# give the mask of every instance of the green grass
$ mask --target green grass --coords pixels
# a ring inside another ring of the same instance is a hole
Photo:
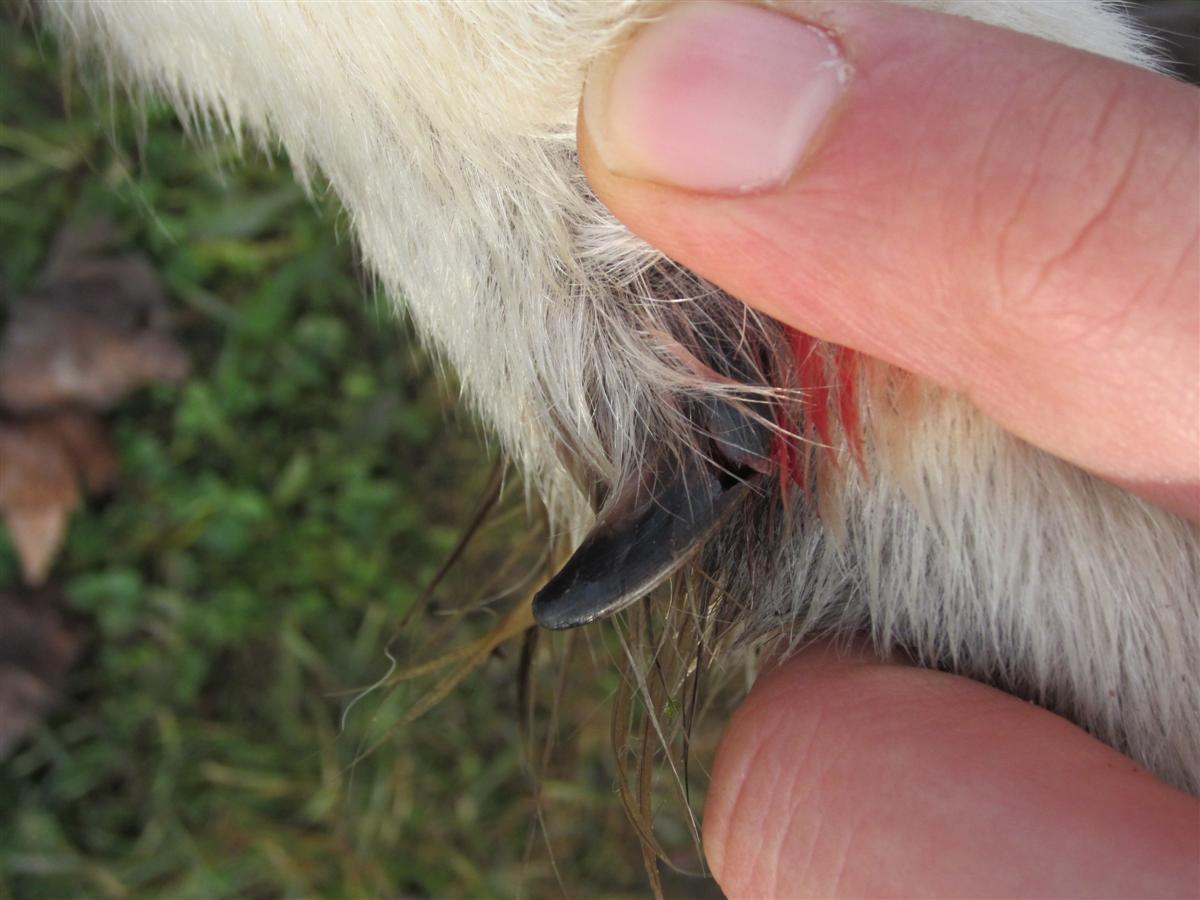
[[[229,142],[197,150],[165,108],[137,109],[96,89],[88,100],[45,38],[0,17],[0,290],[10,299],[31,286],[54,235],[66,223],[104,216],[118,225],[122,250],[145,253],[168,284],[195,374],[180,387],[158,387],[129,398],[110,419],[122,463],[120,486],[76,516],[54,572],[86,642],[61,707],[0,766],[0,897],[558,896],[562,889],[584,896],[647,894],[639,847],[615,792],[607,704],[619,681],[604,637],[579,643],[576,686],[562,699],[559,748],[543,783],[547,842],[539,830],[518,727],[516,645],[492,657],[426,716],[408,726],[395,725],[431,682],[370,694],[341,722],[350,697],[388,671],[387,642],[464,527],[493,465],[472,422],[448,402],[455,388],[435,381],[431,361],[382,301],[369,297],[333,202],[310,202],[295,185],[283,159],[238,158]],[[505,603],[454,620],[443,615],[477,594],[525,533],[534,530],[518,496],[504,520],[489,527],[437,594],[434,614],[420,617],[391,646],[403,666],[486,631]],[[543,725],[563,646],[544,642],[532,674]],[[678,820],[662,818],[664,841],[695,867]],[[0,538],[0,586],[17,583],[15,560]],[[668,891],[693,896],[711,884],[679,880]]]

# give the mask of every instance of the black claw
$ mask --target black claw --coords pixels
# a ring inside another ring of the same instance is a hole
[[[766,445],[761,427],[730,404],[713,400],[705,406],[704,429],[712,440],[712,460],[693,456],[682,467],[664,476],[644,480],[628,489],[602,513],[594,528],[560,571],[538,592],[533,601],[534,618],[542,627],[563,629],[585,624],[618,611],[641,598],[679,569],[712,533],[748,486],[747,478],[754,476]]]

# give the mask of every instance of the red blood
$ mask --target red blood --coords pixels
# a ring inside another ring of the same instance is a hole
[[[838,464],[833,432],[835,422],[844,435],[851,453],[860,470],[865,470],[855,384],[857,353],[847,348],[828,345],[805,333],[786,327],[785,335],[795,363],[795,385],[800,395],[799,403],[804,422],[803,429],[798,433],[804,445],[799,449],[782,433],[777,438],[771,452],[780,470],[781,486],[785,486],[788,473],[800,489],[805,489],[805,472],[812,446],[817,442],[835,468]],[[781,432],[795,433],[790,417],[782,407],[776,413]]]

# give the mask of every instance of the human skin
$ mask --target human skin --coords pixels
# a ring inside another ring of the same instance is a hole
[[[591,77],[578,128],[581,163],[597,196],[634,232],[729,293],[801,331],[858,350],[961,392],[1016,435],[1195,521],[1200,512],[1200,92],[1158,75],[1026,36],[920,10],[866,3],[798,4],[770,13],[731,4],[707,5],[649,26]],[[1069,722],[989,688],[954,676],[883,663],[866,650],[818,647],[764,675],[729,723],[716,760],[705,817],[705,849],[714,875],[729,896],[1200,896],[1200,802],[1158,781]],[[770,152],[747,162],[761,119],[738,124],[740,90],[767,95],[756,110],[784,110],[788,134],[762,134]],[[763,35],[793,61],[811,55],[814,86],[792,70],[785,85],[769,83],[778,69],[761,62]],[[800,108],[786,106],[788,89],[808,92]],[[845,63],[844,78],[828,79],[831,63]]]

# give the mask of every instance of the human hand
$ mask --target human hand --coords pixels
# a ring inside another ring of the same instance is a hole
[[[869,354],[966,394],[985,412],[1024,439],[1192,519],[1200,518],[1200,259],[1200,180],[1197,91],[1151,73],[1011,32],[907,7],[854,4],[788,4],[782,14],[737,4],[676,6],[588,79],[579,137],[581,162],[597,195],[631,230],[723,289],[799,330]],[[964,679],[820,651],[789,662],[762,679],[725,731],[710,791],[704,839],[713,872],[731,895],[1200,895],[1200,806],[1056,716]]]

